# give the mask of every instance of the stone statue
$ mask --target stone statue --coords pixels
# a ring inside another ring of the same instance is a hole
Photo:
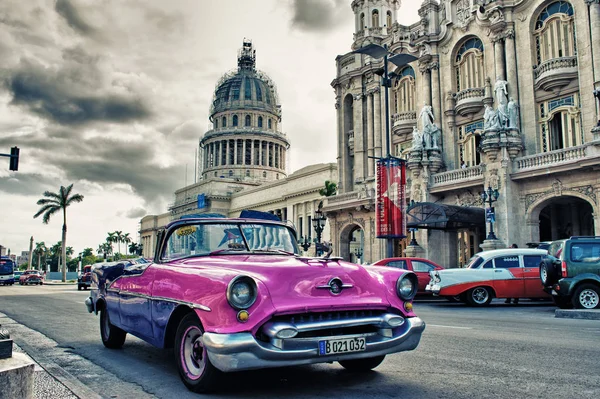
[[[498,116],[498,120],[501,127],[505,127],[508,121],[508,112],[507,108],[508,100],[508,93],[507,88],[508,82],[498,78],[495,84],[494,91],[496,96]]]
[[[500,128],[500,124],[498,118],[498,114],[490,105],[486,104],[485,106],[484,119],[484,131]]]
[[[422,198],[422,192],[419,184],[415,184],[414,188],[411,191],[411,199],[415,201],[416,202],[420,202]]]
[[[429,105],[425,103],[420,113],[419,118],[421,119],[422,123],[422,128],[424,132],[429,129],[433,127],[433,124],[434,118],[432,106]]]
[[[500,187],[500,178],[499,178],[497,169],[492,169],[490,174],[488,178],[488,187],[490,187],[493,189],[499,189]]]
[[[423,147],[423,139],[420,132],[418,130],[416,126],[413,127],[413,131],[412,144],[413,142],[412,149],[415,150],[421,150]]]
[[[439,149],[439,147],[438,145],[441,137],[441,133],[439,129],[437,126],[433,126],[436,128],[432,131],[431,135],[432,143],[432,149]]]
[[[431,134],[432,130],[430,128],[425,130],[424,130],[422,134],[423,148],[426,149],[431,149],[432,147],[431,139],[432,139]]]
[[[518,105],[515,101],[514,98],[511,97],[507,105],[508,117],[508,127],[511,128],[518,128],[519,118],[519,112]]]

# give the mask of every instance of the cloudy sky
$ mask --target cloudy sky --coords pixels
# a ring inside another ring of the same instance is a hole
[[[12,146],[21,147],[19,172],[8,171],[8,158],[0,157],[0,244],[17,253],[28,249],[29,238],[51,245],[61,240],[62,215],[56,214],[47,226],[33,216],[40,207],[35,204],[45,191],[57,192],[61,185],[74,184],[74,192],[84,195],[84,201],[68,208],[68,244],[78,253],[86,247],[98,248],[110,231],[121,230],[136,238],[140,217],[167,211],[167,204],[173,202],[175,190],[193,182],[195,150],[198,140],[208,128],[208,111],[216,82],[226,72],[236,67],[237,52],[244,38],[251,39],[257,52],[257,68],[267,73],[277,85],[283,112],[282,128],[291,140],[290,173],[311,163],[336,161],[336,145],[334,95],[330,83],[335,76],[335,57],[350,50],[354,28],[351,0],[1,0],[0,5],[0,153],[9,153]],[[414,23],[419,0],[404,0],[401,23]]]

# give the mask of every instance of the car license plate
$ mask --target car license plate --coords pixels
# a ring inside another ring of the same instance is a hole
[[[366,348],[366,342],[365,338],[352,338],[348,339],[339,339],[325,340],[319,341],[319,355],[327,355],[343,353],[364,351]]]

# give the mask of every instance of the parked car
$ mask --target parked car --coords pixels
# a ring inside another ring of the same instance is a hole
[[[539,267],[540,280],[545,291],[551,295],[556,305],[562,308],[574,308],[593,309],[600,308],[600,237],[576,236],[569,239],[558,240],[552,243],[548,251],[548,256],[543,259]]]
[[[530,298],[535,299],[550,298],[540,285],[538,266],[543,256],[547,255],[547,250],[512,248],[486,251],[476,254],[465,268],[457,269],[448,269],[431,272],[431,280],[425,289],[435,295],[450,297],[458,296],[460,300],[473,306],[488,306],[493,298]]]
[[[293,227],[263,214],[243,214],[234,219],[222,217],[187,218],[174,221],[158,234],[155,258],[151,263],[115,262],[93,265],[91,297],[86,300],[88,310],[100,315],[100,331],[103,344],[108,348],[121,348],[128,332],[160,348],[174,348],[176,365],[183,383],[192,391],[201,392],[214,389],[217,378],[223,372],[318,363],[338,362],[348,370],[366,371],[377,367],[388,354],[416,349],[426,324],[413,313],[412,301],[417,291],[417,276],[407,270],[357,265],[326,255],[320,258],[301,257]]]
[[[42,285],[43,283],[43,278],[39,271],[37,270],[25,270],[19,278],[19,284],[22,285],[26,285],[33,284]]]
[[[78,277],[78,290],[84,289],[88,289],[90,287],[91,283],[91,274],[92,266],[90,265],[85,265],[82,272]]]
[[[413,272],[417,275],[418,281],[418,288],[417,295],[431,294],[431,292],[424,291],[429,282],[431,277],[430,272],[438,270],[444,270],[443,267],[430,260],[422,258],[397,257],[395,258],[385,258],[373,263],[373,266],[385,266],[398,268],[408,270]]]

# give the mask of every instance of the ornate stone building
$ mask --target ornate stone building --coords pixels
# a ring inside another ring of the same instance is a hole
[[[557,239],[571,235],[600,235],[600,116],[600,5],[598,0],[424,0],[419,10],[419,20],[407,27],[395,22],[401,5],[399,0],[354,0],[351,4],[355,17],[353,51],[372,43],[385,46],[391,54],[410,54],[418,59],[401,67],[389,64],[391,74],[389,115],[392,147],[389,153],[407,160],[409,196],[415,203],[408,208],[409,226],[419,227],[416,238],[421,247],[411,246],[406,252],[406,240],[396,240],[395,255],[419,253],[446,266],[460,266],[481,249]],[[339,195],[329,198],[324,208],[331,223],[336,252],[346,257],[352,252],[353,239],[359,238],[365,261],[370,262],[385,257],[385,241],[375,238],[375,158],[386,155],[384,88],[381,83],[382,60],[350,51],[336,58],[337,75],[332,84],[336,94],[339,182]],[[480,193],[489,187],[498,191],[493,227],[498,239],[485,239],[490,234]]]
[[[169,207],[169,212],[159,215],[147,215],[141,220],[140,233],[144,256],[150,257],[154,254],[157,232],[171,221],[185,215],[208,213],[218,213],[237,218],[244,208],[270,212],[285,220],[293,221],[299,235],[313,241],[317,237],[311,221],[324,198],[319,193],[327,180],[334,182],[338,180],[336,164],[321,164],[311,165],[287,175],[287,152],[290,146],[287,136],[280,129],[282,114],[275,85],[269,77],[255,68],[256,56],[250,41],[245,40],[238,54],[238,69],[227,73],[217,83],[210,111],[211,130],[207,131],[199,141],[198,181],[175,192],[175,200]],[[329,226],[325,225],[321,240],[329,241]],[[314,254],[315,247],[313,243],[308,252]]]

